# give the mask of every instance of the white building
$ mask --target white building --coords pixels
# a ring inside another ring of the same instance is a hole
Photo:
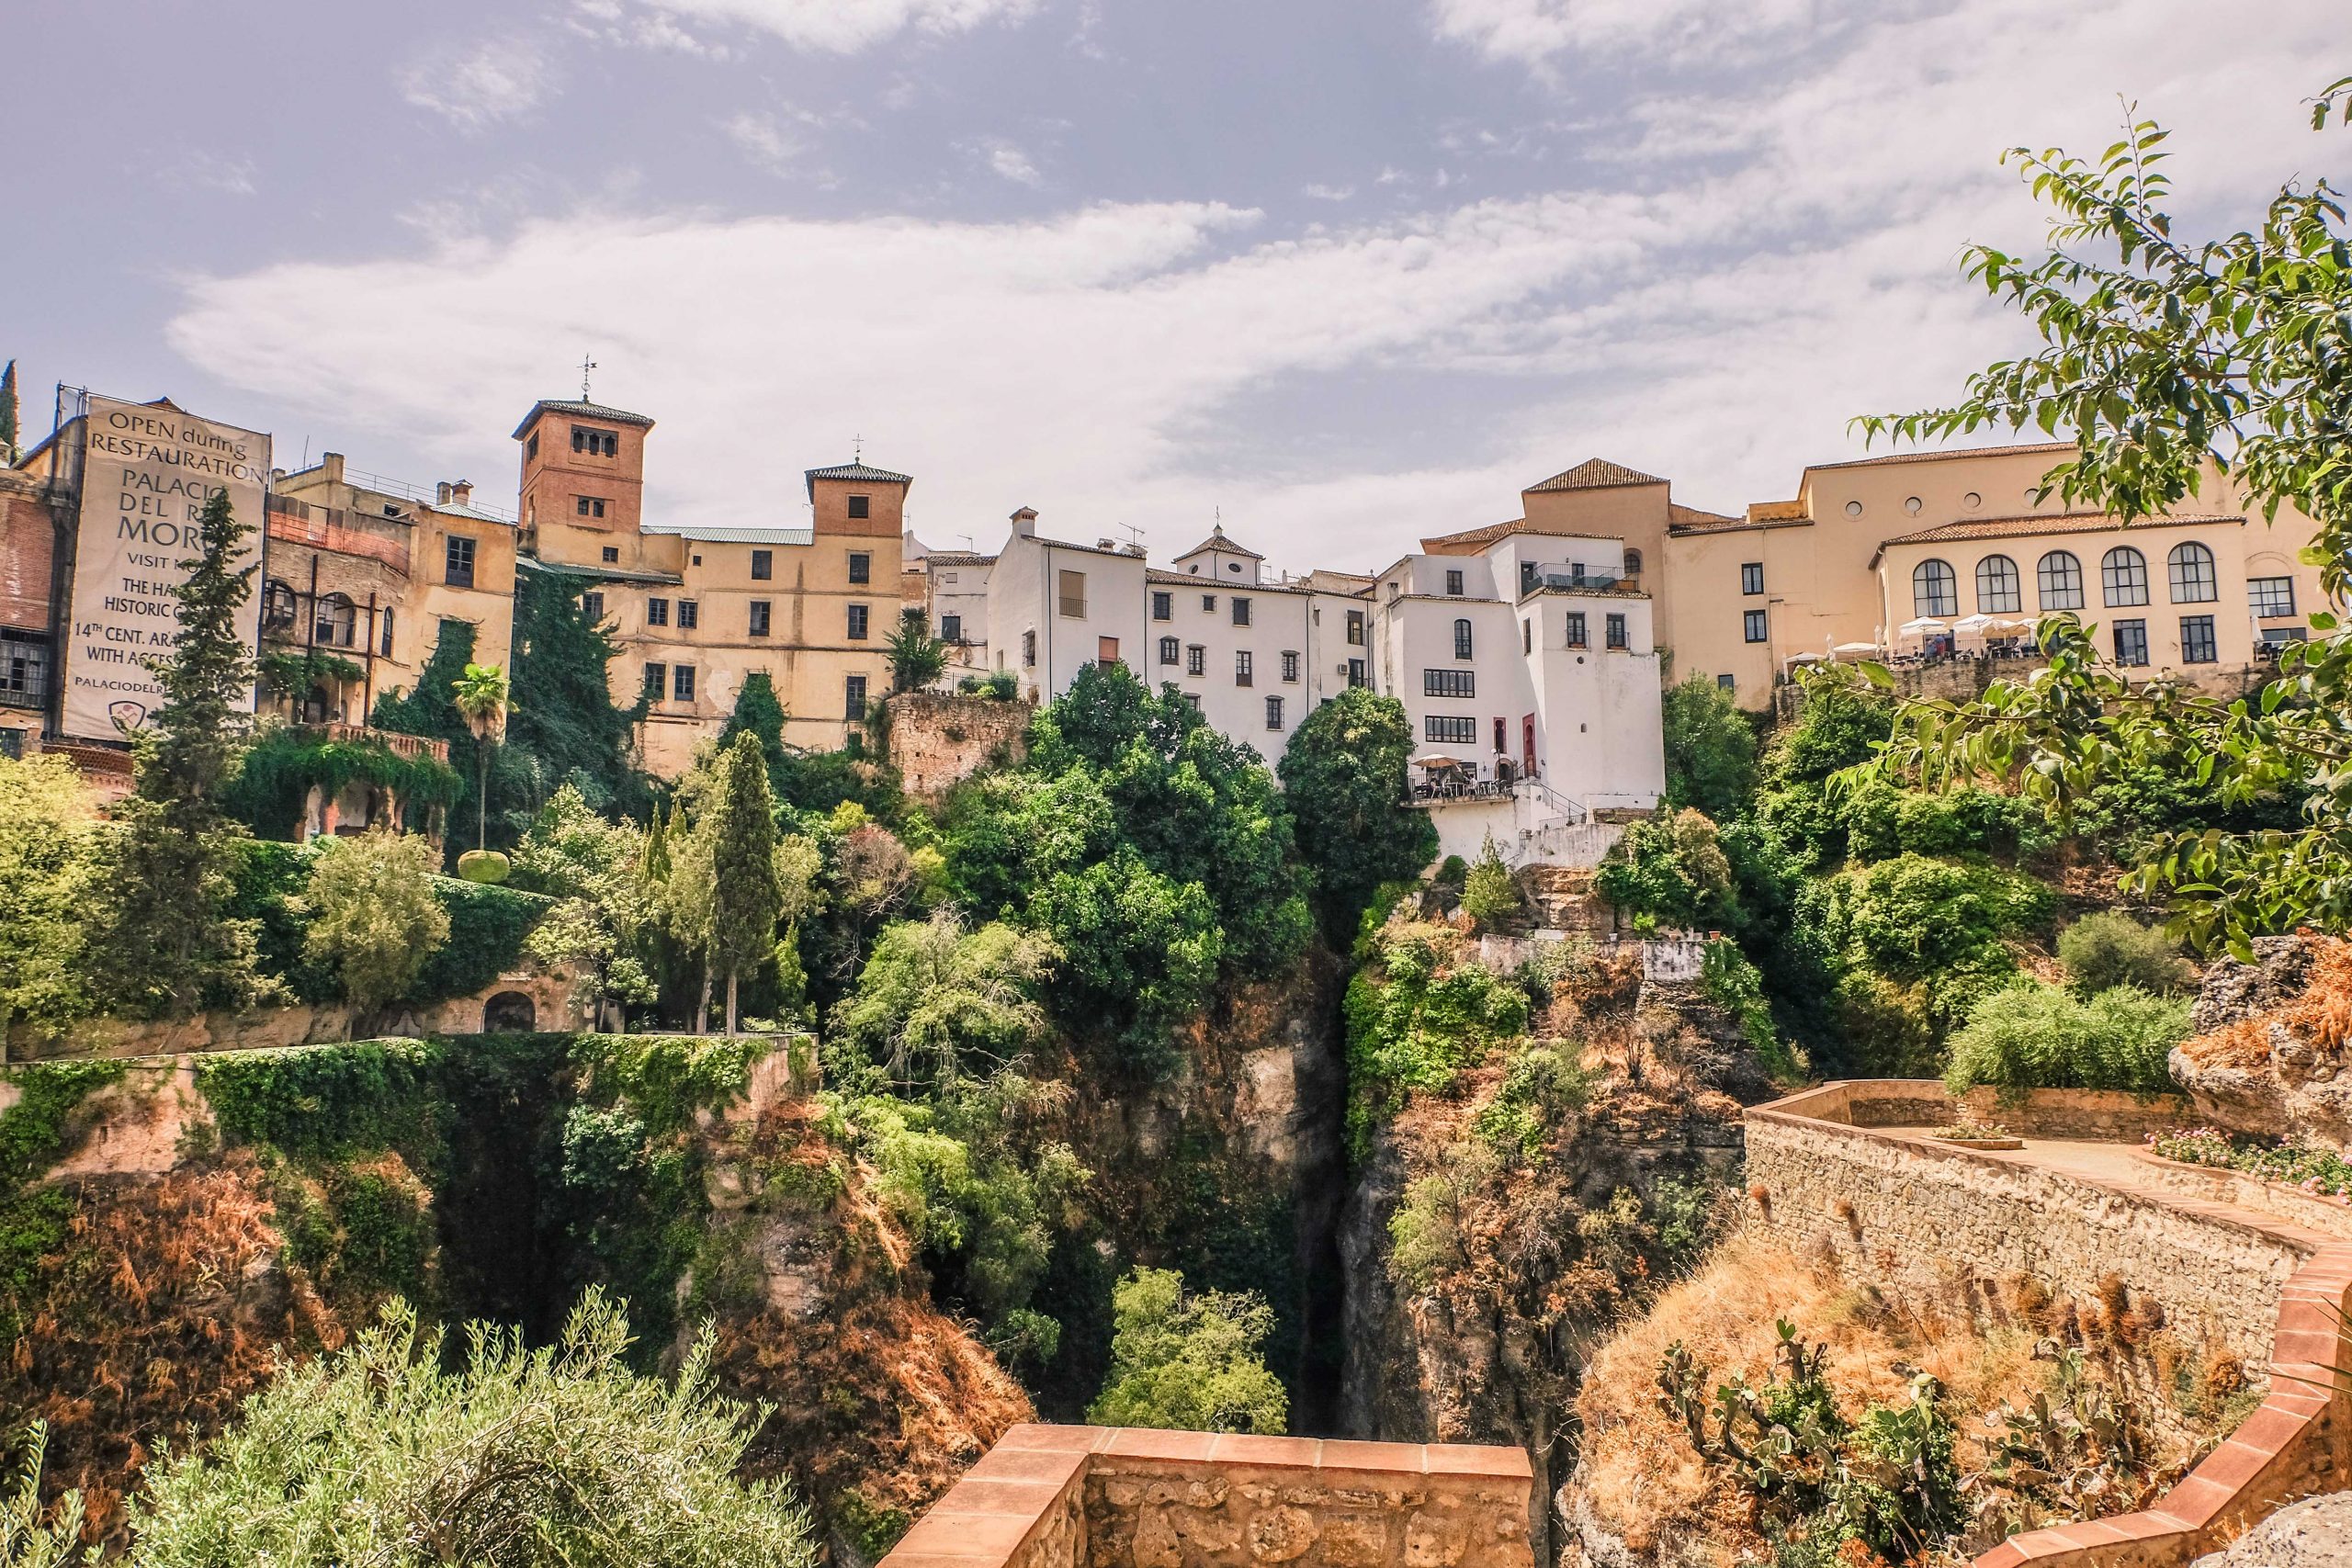
[[[1015,672],[1023,697],[1042,704],[1066,691],[1083,667],[1098,662],[1138,660],[1146,635],[1145,557],[1140,546],[1121,547],[1106,538],[1092,547],[1043,537],[1036,533],[1036,513],[1025,508],[1013,515],[1012,536],[989,570],[984,616],[989,669]]]

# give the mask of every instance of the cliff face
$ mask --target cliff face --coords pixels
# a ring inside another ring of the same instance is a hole
[[[2255,940],[2253,964],[2224,956],[2210,967],[2191,1017],[2198,1034],[2171,1053],[2171,1071],[2207,1118],[2225,1129],[2255,1134],[2308,1139],[2352,1153],[2352,942],[2306,934]]]

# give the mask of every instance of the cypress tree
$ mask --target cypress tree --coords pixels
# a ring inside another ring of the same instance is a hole
[[[11,358],[0,371],[0,463],[13,464],[19,456],[19,412],[16,362]]]
[[[758,738],[773,784],[785,767],[782,738],[786,715],[768,672],[755,671],[745,677],[732,713],[720,737],[721,747],[730,747],[739,735],[749,733]]]
[[[714,899],[711,942],[715,964],[726,979],[726,1032],[737,1033],[739,984],[772,955],[780,905],[775,865],[775,836],[773,801],[763,749],[757,738],[748,733],[738,737],[727,755],[713,855]]]
[[[147,661],[166,699],[153,725],[136,738],[133,794],[114,814],[123,827],[98,912],[95,959],[102,995],[111,1003],[148,1016],[187,1013],[204,1005],[242,1005],[266,989],[255,964],[253,924],[226,919],[239,845],[247,836],[227,809],[223,796],[238,773],[250,728],[255,663],[236,623],[250,595],[259,562],[234,567],[253,527],[234,517],[225,492],[214,494],[199,516],[200,552],[176,591],[178,634],[171,653]]]

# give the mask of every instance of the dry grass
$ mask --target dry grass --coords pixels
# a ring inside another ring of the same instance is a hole
[[[1778,1246],[1737,1236],[1718,1248],[1697,1272],[1664,1293],[1648,1314],[1628,1325],[1601,1347],[1589,1365],[1577,1405],[1585,1429],[1580,1486],[1594,1517],[1637,1552],[1668,1561],[1726,1567],[1762,1547],[1746,1501],[1701,1463],[1679,1424],[1656,1401],[1655,1371],[1668,1345],[1679,1340],[1718,1378],[1733,1371],[1761,1380],[1771,1365],[1777,1319],[1785,1318],[1828,1348],[1827,1372],[1851,1412],[1906,1396],[1909,1380],[1894,1364],[1915,1365],[1944,1381],[1958,1411],[1984,1411],[2041,1384],[2030,1333],[2005,1328],[1981,1334],[1958,1287],[1948,1303],[1893,1303],[1854,1288]]]
[[[2261,1012],[2187,1042],[2181,1048],[2192,1062],[2210,1067],[2258,1068],[2272,1061],[2272,1026],[2280,1025],[2324,1058],[2339,1058],[2352,1037],[2352,942],[2305,935],[2314,951],[2310,980],[2302,993],[2284,1006]]]

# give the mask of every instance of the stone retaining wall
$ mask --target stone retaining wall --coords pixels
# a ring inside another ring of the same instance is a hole
[[[888,757],[908,794],[931,801],[939,798],[955,784],[997,761],[1017,761],[1023,751],[1026,728],[1035,711],[1030,705],[990,698],[910,692],[888,698]]]
[[[1977,1089],[1957,1100],[1937,1080],[1850,1080],[1825,1084],[1759,1108],[1811,1120],[1862,1127],[1934,1127],[1965,1120],[1998,1123],[2020,1136],[2130,1143],[2143,1142],[2150,1133],[2181,1128],[2190,1117],[2189,1101],[2178,1095],[2135,1096],[2128,1093],[2089,1090],[2032,1090],[2007,1103],[1992,1089]]]
[[[1523,1450],[1504,1448],[1349,1442],[1223,1434],[1029,1425],[1014,1427],[920,1520],[885,1561],[882,1568],[1256,1568],[1262,1564],[1296,1564],[1300,1568],[1533,1568],[1528,1533],[1532,1474]]]

